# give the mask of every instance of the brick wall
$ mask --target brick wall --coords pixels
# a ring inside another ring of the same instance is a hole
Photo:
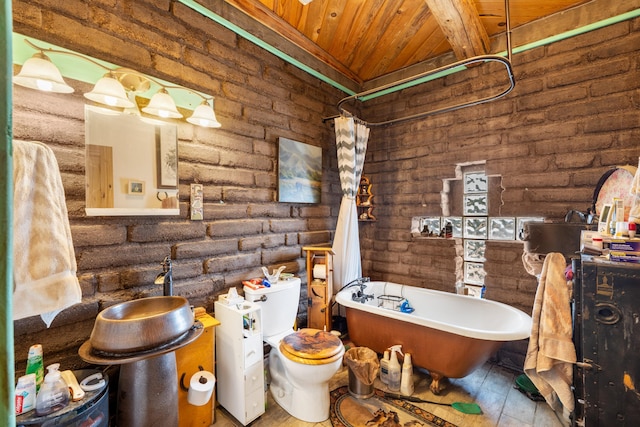
[[[47,0],[36,2],[13,1],[15,31],[214,95],[220,129],[197,128],[185,122],[178,122],[179,180],[180,215],[176,217],[85,217],[84,94],[93,86],[70,80],[76,91],[72,95],[48,94],[14,86],[13,138],[47,142],[58,159],[66,195],[83,297],[82,303],[60,313],[49,330],[38,317],[15,321],[15,345],[16,373],[23,372],[29,345],[43,343],[46,363],[58,361],[69,368],[81,365],[76,349],[88,339],[97,313],[108,305],[146,295],[161,295],[161,286],[152,285],[155,277],[162,269],[160,263],[167,254],[173,258],[174,293],[188,298],[191,304],[213,311],[213,302],[231,287],[241,288],[241,280],[262,275],[261,266],[272,268],[283,265],[306,280],[304,245],[331,242],[340,200],[333,129],[320,118],[335,114],[335,104],[343,94],[173,1],[147,1],[61,2]],[[323,147],[322,204],[277,203],[277,137],[283,137]],[[190,221],[188,209],[189,185],[195,181],[204,184],[204,221]],[[306,290],[303,286],[299,318],[303,324],[306,317]]]
[[[179,124],[180,180],[180,217],[92,218],[84,217],[84,138],[82,84],[76,83],[77,93],[60,100],[60,96],[37,94],[15,88],[14,137],[47,142],[58,156],[66,192],[83,293],[83,303],[61,314],[48,331],[37,318],[15,322],[17,372],[22,371],[28,345],[41,341],[50,360],[77,363],[76,350],[89,336],[95,316],[104,305],[142,295],[158,294],[161,290],[150,284],[160,269],[159,262],[170,252],[174,261],[176,292],[211,310],[214,297],[259,272],[260,265],[288,265],[288,270],[303,274],[302,245],[331,241],[339,203],[333,130],[319,119],[335,113],[333,106],[343,95],[180,5],[167,0],[82,2],[14,1],[14,30],[215,95],[216,111],[224,128],[212,131]],[[587,209],[598,178],[612,165],[637,164],[640,147],[638,78],[639,20],[633,20],[513,56],[517,87],[503,100],[425,119],[372,130],[364,172],[372,180],[377,222],[360,224],[364,274],[374,278],[453,292],[456,257],[460,255],[454,241],[411,239],[410,218],[417,215],[440,215],[442,180],[454,178],[457,164],[485,161],[487,174],[502,176],[502,216],[538,215],[559,220],[570,209]],[[281,136],[324,147],[323,203],[318,206],[274,203],[276,187],[276,138]],[[366,103],[362,116],[373,121],[420,110],[426,101],[437,107],[498,86],[484,66]],[[531,312],[537,282],[525,272],[520,260],[522,245],[515,242],[488,242],[488,297]],[[196,179],[205,184],[205,221],[193,223],[187,219],[188,185]],[[501,357],[521,366],[524,341],[507,345]]]
[[[361,235],[365,273],[375,279],[392,281],[453,292],[455,277],[455,241],[411,239],[411,216],[441,216],[442,180],[455,178],[456,165],[484,162],[487,174],[502,176],[502,204],[493,215],[514,216],[540,216],[560,221],[571,208],[585,211],[590,205],[596,183],[605,170],[617,165],[637,165],[640,154],[640,59],[640,20],[634,19],[566,40],[515,55],[513,60],[516,85],[513,92],[498,101],[388,127],[372,128],[363,172],[372,181],[377,222],[361,224]],[[363,118],[375,122],[451,105],[470,98],[470,93],[487,94],[497,83],[489,67],[482,66],[366,103]],[[524,270],[521,259],[523,248],[522,243],[489,241],[487,245],[487,298],[507,303],[531,313],[537,281]],[[521,365],[526,345],[514,343],[504,347],[501,356]]]

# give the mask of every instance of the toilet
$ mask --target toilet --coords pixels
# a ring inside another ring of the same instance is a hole
[[[305,422],[321,422],[329,418],[330,406],[330,395],[328,382],[340,368],[345,350],[341,340],[328,332],[315,329],[302,329],[298,331],[293,330],[299,304],[301,282],[299,278],[279,281],[267,288],[254,289],[244,286],[245,299],[260,305],[261,309],[263,340],[272,347],[269,356],[270,391],[276,402],[292,416]]]

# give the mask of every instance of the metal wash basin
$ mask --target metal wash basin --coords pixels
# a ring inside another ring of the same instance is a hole
[[[94,350],[101,352],[115,354],[125,354],[146,351],[169,345],[181,339],[190,329],[194,324],[194,316],[187,299],[180,296],[160,296],[138,299],[116,304],[101,311],[98,315],[89,341]]]

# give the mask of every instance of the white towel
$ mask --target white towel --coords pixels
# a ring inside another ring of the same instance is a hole
[[[559,253],[549,253],[545,258],[533,308],[532,319],[532,329],[524,366],[524,371],[552,408],[561,413],[571,412],[574,408],[574,400],[571,388],[573,379],[573,365],[576,361],[575,347],[572,338],[572,324],[569,285],[565,277],[566,262],[564,256]]]
[[[52,150],[44,144],[36,142],[13,141],[13,157],[14,205],[13,212],[13,257],[14,275],[13,316],[14,320],[36,315],[40,315],[48,327],[59,312],[81,301],[82,293],[76,274],[77,269],[62,181],[56,159]]]

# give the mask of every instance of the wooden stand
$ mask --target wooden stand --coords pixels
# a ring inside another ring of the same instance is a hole
[[[307,285],[308,307],[307,327],[322,330],[330,331],[332,327],[331,320],[331,302],[333,290],[333,252],[331,247],[325,246],[307,246],[302,249],[307,252],[306,264],[307,274]],[[317,274],[324,277],[314,277],[314,269],[318,270],[318,268],[321,268],[322,274]],[[321,267],[315,267],[319,264]]]
[[[215,327],[221,324],[218,320],[207,314],[204,308],[198,307],[195,311],[195,318],[202,323],[204,330],[201,336],[190,344],[175,351],[178,377],[177,382],[188,389],[191,376],[202,369],[215,374]],[[209,426],[215,422],[215,392],[207,404],[202,406],[194,406],[188,403],[188,391],[181,387],[178,392],[179,420],[179,427]]]

